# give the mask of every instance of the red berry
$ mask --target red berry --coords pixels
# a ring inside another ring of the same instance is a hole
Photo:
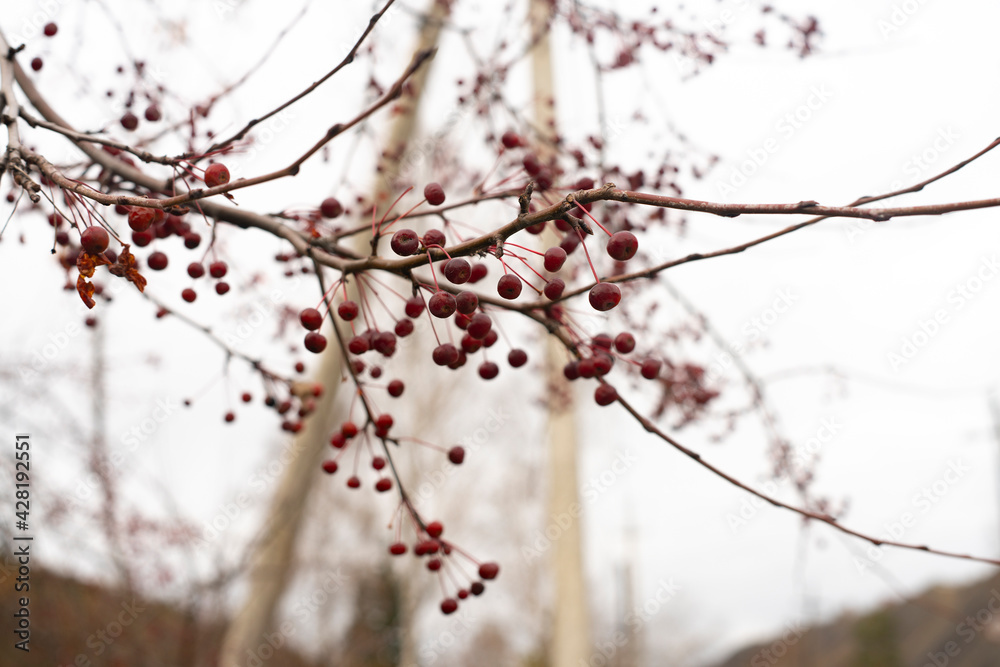
[[[138,247],[144,247],[150,244],[154,237],[154,233],[151,231],[147,231],[143,232],[133,232],[132,237],[133,243]]]
[[[444,247],[446,243],[446,238],[443,231],[435,229],[431,229],[424,234],[423,239],[424,246],[427,248],[434,246],[440,247]]]
[[[605,350],[610,350],[613,344],[612,338],[608,334],[602,333],[594,336],[591,342],[595,348],[601,348]]]
[[[497,287],[498,294],[503,298],[512,300],[517,298],[520,294],[522,290],[522,282],[515,274],[506,274],[499,279]]]
[[[488,348],[495,344],[498,339],[498,335],[496,331],[491,329],[490,331],[483,340],[483,345]]]
[[[590,303],[594,309],[602,312],[610,310],[617,306],[621,299],[621,293],[617,285],[610,283],[599,283],[590,290],[589,297]]]
[[[458,602],[452,598],[446,598],[440,605],[442,612],[446,615],[453,613],[457,610],[458,606]]]
[[[435,538],[439,538],[443,531],[443,524],[438,521],[434,521],[426,524],[426,531],[430,537]]]
[[[461,347],[464,352],[468,354],[472,354],[479,350],[482,346],[482,342],[466,333],[462,338],[461,343]]]
[[[543,264],[546,271],[553,272],[559,271],[564,264],[567,258],[567,253],[562,247],[556,246],[546,250],[543,259]]]
[[[219,279],[225,276],[228,268],[226,263],[223,261],[217,261],[209,264],[209,273],[214,278]]]
[[[230,179],[230,173],[226,166],[220,163],[213,163],[206,168],[204,175],[204,181],[206,186],[210,188],[227,184]]]
[[[464,589],[460,589],[457,594],[458,598],[463,600],[467,598],[468,598],[469,592],[468,590]]]
[[[304,373],[305,371],[305,364],[302,362],[297,362],[294,367],[297,373]],[[290,407],[290,402],[289,405]]]
[[[347,440],[341,432],[335,432],[331,437],[330,441],[330,445],[335,448],[340,449],[346,446]]]
[[[389,548],[389,553],[396,556],[402,555],[406,553],[407,549],[406,544],[399,542],[392,544]]]
[[[235,414],[231,411],[230,411],[225,414],[224,418],[227,423],[232,423],[235,419]]]
[[[511,366],[515,368],[523,366],[527,361],[527,354],[524,350],[518,349],[512,349],[508,355],[508,361]]]
[[[348,487],[354,489],[360,488],[361,484],[360,480],[357,476],[353,476],[348,479],[347,484]]]
[[[44,35],[50,37],[54,36],[57,32],[58,28],[57,24],[53,22],[50,22],[44,25],[43,31]]]
[[[146,108],[144,112],[144,116],[147,121],[154,122],[161,120],[161,113],[159,107],[154,102]]]
[[[632,258],[636,254],[638,247],[638,241],[634,234],[628,231],[619,231],[612,235],[606,248],[609,255],[614,259],[620,261],[626,261]]]
[[[455,297],[446,292],[440,291],[431,296],[428,302],[428,309],[433,316],[440,318],[446,318],[451,316],[457,310],[457,303]]]
[[[424,198],[433,206],[440,206],[445,200],[445,194],[442,187],[439,183],[433,182],[424,187]]]
[[[458,312],[465,315],[470,315],[476,311],[478,307],[478,298],[475,293],[468,291],[461,291],[456,297],[456,304]]]
[[[616,401],[618,397],[616,390],[611,385],[605,384],[601,384],[596,388],[594,396],[597,404],[601,406],[606,406]]]
[[[110,242],[110,238],[107,232],[104,228],[95,225],[86,228],[81,235],[81,245],[84,251],[92,255],[97,255],[103,253],[108,247]]]
[[[472,267],[469,282],[471,283],[475,283],[483,279],[488,273],[488,268],[483,262],[476,262]]]
[[[312,331],[318,330],[322,324],[322,316],[318,310],[314,308],[305,308],[300,313],[300,322],[305,329]]]
[[[131,207],[128,214],[128,223],[131,229],[138,232],[144,232],[153,224],[154,218],[154,213],[153,209],[142,207]]]
[[[474,339],[478,340],[482,340],[492,331],[492,322],[490,317],[484,313],[478,313],[473,315],[466,329],[469,336]]]
[[[488,380],[497,377],[500,368],[494,362],[485,361],[480,366],[478,370],[480,377]]]
[[[376,417],[375,424],[376,429],[387,432],[394,424],[394,419],[390,414],[384,413]]]
[[[327,339],[321,334],[312,330],[311,332],[307,333],[304,340],[304,344],[307,350],[314,353],[320,353],[327,347]]]
[[[338,469],[338,463],[333,460],[325,460],[322,465],[323,470],[328,474],[334,474]]]
[[[138,125],[138,117],[130,111],[128,111],[121,117],[120,122],[123,128],[129,131],[134,131]],[[34,67],[34,60],[33,65]]]
[[[463,258],[454,258],[446,261],[443,271],[446,278],[454,284],[462,284],[467,282],[471,276],[471,266],[468,261]]]
[[[396,379],[389,382],[387,389],[389,395],[393,397],[397,397],[401,396],[404,391],[404,383],[400,380]]]
[[[523,145],[523,138],[512,130],[506,130],[501,137],[501,142],[505,148],[511,149],[519,147]]]
[[[622,354],[627,354],[633,350],[635,346],[635,339],[630,333],[624,332],[618,335],[614,340],[614,345],[617,351]]]
[[[246,403],[248,403],[252,401],[252,395],[248,392],[244,392],[241,397],[242,401]]]
[[[39,57],[34,57],[30,62],[32,70],[36,71],[40,71],[44,65],[43,60]]]
[[[446,366],[457,362],[459,358],[459,353],[455,346],[449,343],[445,343],[438,346],[433,350],[432,357],[435,363],[440,366]]]
[[[411,229],[400,229],[394,233],[391,239],[390,244],[391,249],[398,255],[403,256],[409,256],[414,254],[418,251],[420,243],[417,233]]]
[[[407,317],[415,319],[419,317],[423,312],[425,305],[423,299],[419,296],[414,296],[407,300],[404,310]]]
[[[357,425],[349,421],[342,424],[341,429],[341,433],[345,439],[349,439],[355,437],[359,431]]]
[[[654,379],[658,377],[661,366],[660,360],[654,359],[647,359],[643,361],[641,368],[641,373],[644,378],[649,379]]]
[[[193,249],[197,248],[200,244],[201,240],[201,236],[194,232],[189,232],[183,235],[185,247],[189,249]]]
[[[369,351],[369,345],[367,339],[364,337],[359,335],[352,338],[348,343],[348,349],[353,354],[359,355]]]
[[[485,588],[484,583],[477,581],[471,584],[469,589],[472,594],[478,596],[484,592]]]
[[[384,356],[388,358],[394,354],[396,347],[396,336],[390,332],[380,332],[373,338],[371,347]]]
[[[320,208],[320,212],[323,217],[333,219],[339,217],[343,212],[343,207],[339,201],[333,197],[328,197],[321,202]]]
[[[556,277],[547,282],[543,292],[547,298],[554,301],[561,297],[565,288],[565,282],[560,278]]]
[[[157,271],[164,270],[168,264],[168,258],[166,254],[159,251],[151,253],[147,260],[147,263],[150,269]]]
[[[414,330],[414,325],[412,320],[408,319],[402,319],[396,322],[394,329],[395,334],[400,338],[405,337],[412,333]]]
[[[182,299],[189,303],[194,302],[197,297],[196,291],[190,288],[186,288],[181,292]]]
[[[498,575],[499,569],[499,564],[491,562],[481,564],[478,571],[481,578],[485,580],[492,580]]]
[[[349,300],[339,304],[337,310],[338,314],[343,320],[348,321],[354,320],[359,313],[359,307],[357,303]]]
[[[215,290],[218,295],[224,295],[230,291],[230,286],[227,282],[221,281],[215,285]]]
[[[464,461],[465,451],[463,447],[459,446],[454,446],[449,450],[448,454],[448,458],[450,462],[456,465],[460,465]]]
[[[376,483],[375,487],[378,492],[385,492],[389,491],[392,487],[392,483],[391,479],[387,478],[380,478]]]

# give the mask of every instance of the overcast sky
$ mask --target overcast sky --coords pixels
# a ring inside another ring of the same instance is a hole
[[[667,273],[669,282],[711,320],[714,329],[762,381],[781,428],[797,448],[820,456],[814,491],[848,507],[844,524],[877,535],[990,558],[1000,555],[997,478],[1000,467],[987,396],[996,381],[1000,243],[994,210],[875,223],[833,219],[736,256],[685,265]],[[688,136],[691,151],[721,156],[704,180],[684,178],[685,196],[715,201],[841,203],[918,182],[982,149],[996,137],[999,92],[982,78],[999,65],[995,35],[1000,9],[995,3],[848,0],[832,5],[811,0],[781,8],[821,17],[821,54],[802,60],[787,50],[738,45],[697,77],[686,77],[690,63],[644,51],[638,69],[606,75],[607,117],[616,123],[608,152],[626,167],[672,146],[668,122]],[[621,622],[615,568],[634,563],[636,605],[656,599],[666,581],[677,588],[654,622],[696,638],[702,657],[714,657],[797,625],[909,596],[937,582],[965,582],[992,572],[987,566],[867,544],[759,503],[645,433],[618,407],[592,408],[589,388],[581,390],[581,494],[595,641],[602,641]],[[151,305],[122,288],[114,304],[98,306],[110,356],[108,441],[123,454],[127,498],[155,515],[176,512],[202,526],[272,461],[282,442],[273,417],[238,408],[237,424],[224,426],[221,416],[245,387],[262,392],[236,361],[226,381],[220,351],[179,321],[154,321]],[[72,429],[89,423],[90,333],[80,328],[85,309],[49,256],[50,230],[39,215],[13,219],[0,244],[0,283],[6,286],[0,353],[5,372],[28,363],[51,342],[60,350],[38,370],[61,373],[42,382],[10,376],[4,387],[3,432],[26,429],[52,440],[36,456],[48,490],[78,494],[82,448]],[[201,100],[244,72],[302,4],[247,2],[229,13],[226,3],[193,3],[186,13],[157,7],[150,17],[110,1],[128,44],[182,100]],[[59,39],[29,38],[26,54],[47,60],[37,80],[59,110],[84,128],[114,117],[102,92],[126,90],[113,69],[125,61],[116,28],[93,2],[58,9]],[[367,12],[341,2],[313,6],[257,76],[218,110],[230,129],[288,97],[328,68],[329,45],[347,45],[366,22]],[[331,123],[352,115],[369,70],[361,61],[268,128],[236,173],[264,173],[300,153]],[[239,338],[238,322],[252,323],[240,346],[287,366],[290,356],[269,342],[279,304],[300,308],[315,301],[316,287],[267,267],[265,282],[226,301],[207,294],[186,312]],[[465,413],[437,425],[444,440],[472,432],[500,399],[518,418],[488,442],[496,464],[541,461],[541,453],[520,451],[541,418],[532,400],[542,388],[505,370],[496,387],[465,377],[482,399],[462,398]],[[314,205],[344,181],[363,190],[370,182],[371,149],[348,138],[331,147],[330,165],[314,164],[295,179],[239,193],[240,206],[265,211]],[[676,437],[721,468],[762,489],[768,482],[767,440],[758,415],[750,412],[720,443],[718,420],[681,430]],[[639,236],[644,251],[665,258],[728,247],[788,225],[790,218],[689,216],[683,238],[672,231]],[[569,136],[594,132],[593,86],[584,51],[561,30],[556,36],[559,122]],[[523,513],[539,523],[510,529],[477,516],[474,502],[461,510],[468,532],[462,542],[482,553],[500,550],[505,575],[525,564],[522,549],[548,521],[539,508]],[[994,197],[998,156],[988,156],[944,181],[893,203],[912,204]],[[448,34],[432,79],[423,125],[432,132],[451,111],[463,52],[458,35]],[[282,247],[259,234],[223,229],[221,238],[240,288],[252,279],[254,255],[263,263]],[[706,340],[684,345],[691,358],[717,371],[727,407],[747,404],[747,387],[726,362],[726,349]],[[380,29],[379,73],[385,82],[406,58],[412,23],[407,2]],[[95,546],[92,558],[68,559],[65,544],[98,544],[100,540],[64,526],[38,549],[47,560],[92,576],[109,573]],[[737,37],[757,30],[759,2],[686,2],[687,11],[725,22]],[[482,615],[516,625],[524,591],[498,586]],[[488,2],[459,3],[458,23],[496,35]],[[12,6],[0,24],[8,37],[25,34],[25,20],[54,2]],[[167,271],[151,280],[150,291],[174,307],[187,278]],[[688,317],[681,305],[663,290],[660,325],[672,326]],[[28,141],[65,160],[66,144],[30,132]],[[125,435],[149,417],[158,424],[136,447]],[[455,137],[480,131],[472,120],[459,117]],[[40,385],[61,402],[32,404]],[[828,365],[847,374],[840,382],[815,370]],[[628,395],[647,407],[652,399],[638,386]],[[393,509],[387,500],[374,513],[384,525]],[[617,3],[642,17],[650,3]],[[797,499],[787,483],[777,481],[777,496]],[[200,397],[191,411],[176,406],[186,396]],[[268,313],[263,327],[252,326],[254,310]],[[440,632],[440,618],[428,617],[427,633]],[[532,637],[533,628],[512,629],[512,637]],[[253,512],[241,519],[244,534],[252,528]],[[660,16],[680,10],[662,2]],[[649,122],[631,120],[640,108]],[[522,67],[511,78],[528,82]]]

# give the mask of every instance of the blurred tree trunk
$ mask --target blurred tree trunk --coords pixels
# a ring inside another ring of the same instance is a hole
[[[296,437],[293,450],[298,453],[286,468],[275,493],[260,537],[254,545],[248,573],[249,588],[243,608],[234,618],[227,631],[219,661],[220,667],[237,667],[249,651],[253,651],[263,640],[262,635],[273,632],[274,612],[293,573],[295,545],[303,522],[304,510],[314,483],[322,478],[317,472],[333,426],[342,421],[343,406],[335,405],[344,368],[339,345],[331,344],[322,358],[315,380],[323,385],[325,391],[318,400],[316,412],[305,421],[304,428]],[[379,177],[374,186],[373,201],[382,209],[395,193],[394,181],[409,142],[415,131],[419,105],[432,60],[409,79],[411,94],[405,94],[397,101],[391,131],[380,160]],[[414,53],[434,48],[438,41],[442,24],[449,14],[450,3],[440,0],[431,0],[431,7],[420,29]],[[359,234],[354,237],[354,249],[363,255],[370,252],[370,236]],[[413,648],[404,642],[402,658],[412,657]],[[404,631],[404,639],[412,634]]]
[[[581,551],[581,516],[572,522],[553,543],[551,565],[555,583],[554,622],[549,650],[549,664],[555,667],[575,667],[588,662],[590,646],[589,635],[589,617]],[[548,391],[549,510],[547,516],[574,515],[569,509],[578,502],[577,461],[577,438],[573,394],[562,379],[562,368],[565,362],[564,348],[553,336],[546,336],[545,374]],[[534,120],[540,137],[538,154],[541,162],[546,165],[554,157],[557,134],[555,96],[549,27],[552,15],[552,3],[548,0],[531,0],[530,23],[534,44],[531,54],[534,91]],[[556,246],[559,241],[552,227],[548,226],[542,238],[545,246]]]

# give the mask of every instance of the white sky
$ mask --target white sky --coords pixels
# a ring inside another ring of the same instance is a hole
[[[995,558],[998,554],[997,451],[986,394],[996,381],[998,280],[991,270],[1000,241],[995,212],[987,210],[864,226],[855,221],[829,221],[740,255],[682,266],[667,275],[730,342],[750,345],[745,360],[758,377],[831,364],[852,374],[842,385],[816,374],[768,382],[768,394],[783,430],[799,448],[824,435],[815,491],[850,505],[845,524],[881,536],[907,512],[915,518],[900,539]],[[685,179],[686,197],[743,202],[786,202],[811,199],[834,205],[920,180],[982,149],[997,135],[998,90],[983,79],[998,68],[995,33],[1000,6],[984,2],[911,2],[898,30],[884,36],[879,27],[902,2],[849,0],[841,3],[799,2],[785,9],[819,15],[826,34],[820,55],[802,61],[784,50],[736,47],[700,76],[681,82],[674,59],[646,52],[639,71],[607,75],[608,118],[622,120],[609,149],[627,168],[649,148],[670,148],[666,117],[696,145],[723,158],[704,181]],[[702,654],[714,657],[782,630],[786,624],[812,622],[914,593],[936,582],[963,582],[988,574],[990,567],[888,548],[870,553],[882,576],[856,567],[868,545],[819,525],[803,531],[797,517],[784,511],[755,506],[735,529],[728,518],[752,499],[642,432],[619,408],[593,409],[588,387],[581,393],[581,485],[600,478],[626,450],[628,467],[585,504],[586,557],[595,641],[603,641],[622,620],[616,609],[615,569],[630,552],[636,565],[635,603],[643,605],[670,579],[681,590],[653,620],[651,637],[670,627],[697,637]],[[179,321],[153,321],[150,305],[123,289],[112,307],[99,306],[110,355],[108,440],[124,453],[128,501],[155,513],[168,512],[164,497],[197,525],[246,488],[280,446],[274,419],[238,407],[238,423],[225,428],[220,417],[244,388],[263,394],[237,361],[227,390],[219,352]],[[188,11],[116,12],[135,51],[185,100],[196,100],[241,75],[300,5],[276,17],[270,3],[251,2],[220,20],[215,10],[226,3],[192,3]],[[6,370],[42,350],[51,337],[82,321],[84,308],[48,258],[49,229],[39,215],[13,219],[0,245],[0,284],[6,285],[0,359]],[[58,9],[59,37],[30,39],[26,54],[47,59],[38,83],[64,115],[89,128],[110,117],[102,91],[124,89],[112,68],[123,61],[119,38],[92,2]],[[66,372],[47,385],[65,405],[32,404],[35,381],[4,387],[3,432],[27,428],[51,444],[36,451],[43,488],[64,494],[79,477],[81,444],[59,420],[88,424],[89,334],[72,335],[47,368]],[[238,123],[284,99],[323,72],[366,21],[353,2],[314,5],[272,59],[217,116]],[[290,113],[240,166],[250,175],[278,167],[314,141],[329,124],[352,115],[369,66],[361,60]],[[761,420],[749,414],[720,445],[710,442],[718,423],[679,431],[680,440],[744,481],[764,484],[768,469]],[[684,239],[671,232],[640,237],[643,249],[667,257],[727,247],[789,224],[790,219],[690,217]],[[461,507],[465,546],[498,556],[510,581],[518,581],[519,548],[545,521],[537,507],[515,510],[541,523],[511,527],[495,508]],[[331,165],[313,164],[296,178],[238,194],[239,204],[260,210],[312,205],[337,188],[351,138],[331,147]],[[278,290],[277,301],[299,309],[317,298],[313,285],[270,279],[266,286],[227,301],[206,293],[186,312],[226,333]],[[583,51],[556,36],[560,122],[570,136],[593,132],[592,80]],[[466,412],[440,425],[444,441],[472,431],[486,414],[488,402],[535,396],[541,389],[506,369],[495,387],[467,378],[483,400],[459,403]],[[991,156],[899,204],[993,197],[998,157]],[[518,422],[491,439],[485,459],[500,467],[539,462],[540,453],[523,450],[539,417],[527,400],[517,405]],[[467,76],[459,40],[452,34],[439,55],[424,120],[431,129],[450,112],[456,76]],[[38,545],[45,560],[70,568],[65,545],[86,548],[91,557],[70,559],[80,573],[108,574],[94,535],[64,525]],[[260,234],[221,230],[235,286],[247,283],[255,269],[281,248]],[[477,623],[500,618],[522,642],[537,625],[516,614],[528,591],[497,585],[477,611]],[[121,436],[163,402],[201,393],[194,409],[172,413],[142,447],[129,448]],[[379,57],[379,77],[387,82],[409,49],[409,5],[402,5],[380,35],[399,34]],[[708,19],[729,7],[735,33],[756,30],[756,2],[686,3]],[[888,358],[934,316],[943,322],[912,359],[894,369]],[[151,280],[150,291],[174,306],[187,278],[169,270]],[[279,369],[289,357],[269,343],[273,317],[247,340],[245,350],[265,351]],[[771,151],[757,171],[728,196],[720,184],[734,184],[732,173],[764,147]],[[747,333],[783,293],[792,305],[766,327],[763,346]],[[24,18],[51,3],[20,3],[0,24],[9,37],[22,31]],[[362,143],[346,179],[357,188],[367,187],[371,151]],[[488,24],[488,3],[470,3],[458,14],[461,25]],[[727,405],[743,404],[747,393],[735,374],[727,373]],[[720,350],[705,343],[687,346],[692,358],[710,366]],[[181,15],[189,43],[177,46],[163,20]],[[64,160],[65,145],[30,132],[28,140]],[[462,117],[455,135],[479,142],[479,126]],[[657,293],[669,318],[682,316],[680,305]],[[791,132],[782,120],[798,111],[808,118]],[[392,511],[388,499],[373,510],[381,526]],[[433,614],[422,625],[430,637],[443,626]],[[637,105],[649,115],[649,125],[629,121]],[[190,261],[175,242],[174,267]],[[240,519],[243,532],[254,525],[251,512]],[[962,286],[975,291],[971,298],[955,296]],[[933,504],[916,497],[932,488]],[[528,83],[522,68],[510,80]],[[822,425],[836,424],[832,439]],[[778,494],[795,499],[785,484]]]

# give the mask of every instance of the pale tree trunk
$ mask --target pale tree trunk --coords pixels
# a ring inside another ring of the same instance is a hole
[[[324,392],[317,402],[317,408],[296,437],[293,449],[297,454],[287,466],[275,492],[260,538],[253,547],[255,551],[250,560],[246,601],[227,629],[218,663],[222,667],[240,667],[251,652],[264,641],[263,635],[274,632],[274,612],[295,569],[295,547],[303,522],[307,501],[314,484],[322,476],[317,473],[332,427],[342,421],[343,406],[335,406],[343,369],[340,347],[333,343],[322,357],[315,379],[324,386]],[[395,105],[395,115],[380,163],[379,177],[374,185],[373,200],[382,210],[395,190],[393,179],[397,175],[410,138],[415,133],[419,103],[430,67],[428,62],[409,79],[411,94],[402,96]],[[419,31],[415,53],[434,48],[438,41],[442,23],[449,16],[450,3],[439,0],[431,0],[431,7]],[[363,255],[370,252],[370,236],[355,235],[353,249]],[[414,649],[403,645],[404,658]]]
[[[580,518],[573,521],[553,543],[551,565],[555,583],[554,620],[549,649],[549,664],[553,667],[576,667],[581,664],[587,664],[590,650],[588,604],[582,560]],[[548,415],[549,487],[549,517],[564,515],[577,516],[570,509],[578,500],[577,455],[577,433],[572,392],[567,388],[561,391],[555,388],[566,386],[561,375],[565,357],[564,348],[554,336],[546,336],[545,374],[550,399]],[[534,45],[531,55],[534,89],[534,121],[543,140],[539,142],[539,158],[544,164],[553,155],[556,135],[555,94],[549,30],[552,4],[547,0],[531,0],[530,23]],[[546,246],[558,245],[559,240],[550,226],[541,238]]]

